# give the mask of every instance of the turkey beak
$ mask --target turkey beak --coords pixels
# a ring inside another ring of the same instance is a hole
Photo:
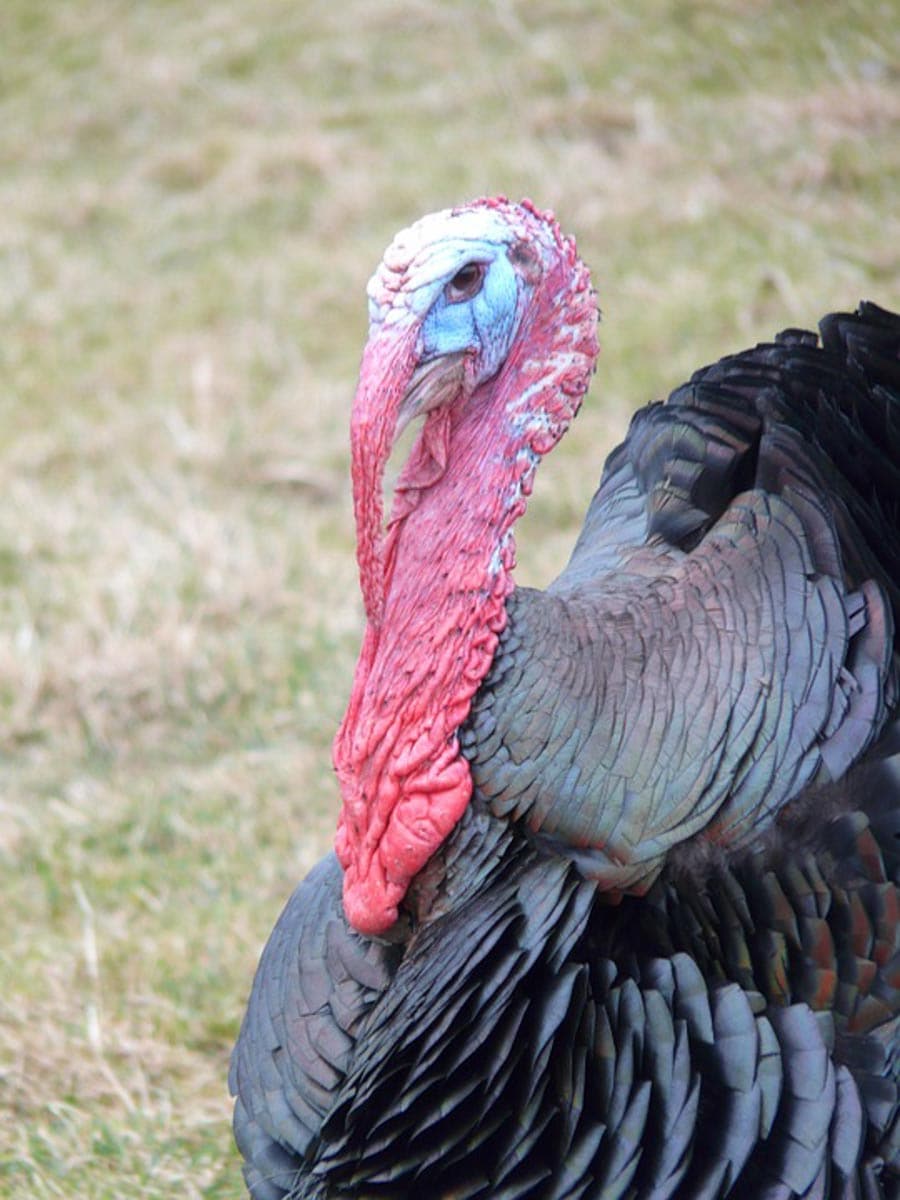
[[[460,352],[439,356],[418,364],[414,370],[400,405],[394,438],[398,438],[412,420],[433,410],[452,403],[463,390],[467,352]]]

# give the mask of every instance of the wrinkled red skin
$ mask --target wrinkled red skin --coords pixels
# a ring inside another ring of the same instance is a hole
[[[557,442],[580,405],[597,354],[596,307],[587,272],[553,222],[529,209],[507,206],[516,219],[541,223],[543,273],[504,365],[493,379],[472,390],[464,383],[453,404],[430,411],[399,480],[387,534],[382,534],[381,486],[400,408],[415,366],[416,322],[385,323],[372,336],[364,355],[352,426],[354,491],[360,579],[368,619],[348,709],[334,742],[334,759],[343,799],[335,849],[345,872],[344,905],[348,921],[363,934],[380,934],[393,925],[410,882],[454,828],[471,797],[471,777],[456,736],[488,671],[506,618],[505,600],[513,588],[514,544],[510,528],[525,508],[537,459]]]

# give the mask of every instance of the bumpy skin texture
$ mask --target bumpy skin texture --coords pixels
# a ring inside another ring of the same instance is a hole
[[[474,801],[446,843],[415,880],[390,941],[367,940],[350,929],[340,907],[340,872],[328,859],[297,889],[264,954],[232,1065],[236,1133],[256,1200],[353,1197],[560,1198],[900,1198],[900,763],[853,766],[861,755],[887,752],[897,702],[895,633],[900,597],[900,323],[869,308],[822,323],[827,353],[797,333],[706,369],[662,406],[639,413],[624,445],[611,456],[571,563],[547,594],[514,593],[497,655],[460,736],[475,781]],[[632,892],[613,906],[592,880]]]

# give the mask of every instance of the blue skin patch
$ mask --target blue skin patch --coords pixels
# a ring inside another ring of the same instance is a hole
[[[508,353],[516,331],[519,312],[519,288],[525,283],[511,265],[505,253],[506,247],[490,243],[473,242],[465,256],[443,280],[440,293],[428,312],[421,327],[419,343],[422,362],[445,355],[472,349],[478,351],[478,372],[475,382],[481,383],[495,375]],[[483,263],[485,271],[481,289],[470,299],[453,303],[447,299],[444,288],[456,272],[468,263]]]

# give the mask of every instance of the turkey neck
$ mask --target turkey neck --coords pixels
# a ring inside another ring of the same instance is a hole
[[[472,698],[489,668],[506,619],[505,600],[513,588],[514,544],[511,527],[524,510],[538,455],[527,442],[527,430],[486,437],[484,407],[477,392],[459,419],[445,411],[430,415],[398,483],[384,554],[385,595],[383,620],[367,624],[348,710],[335,742],[335,760],[344,801],[336,848],[346,872],[345,902],[358,893],[368,911],[377,889],[400,901],[409,881],[456,825],[472,795],[469,766],[460,755],[457,732],[468,714]],[[447,466],[437,483],[421,488],[414,481],[440,468],[434,457],[446,453]],[[350,919],[365,922],[367,911]]]

